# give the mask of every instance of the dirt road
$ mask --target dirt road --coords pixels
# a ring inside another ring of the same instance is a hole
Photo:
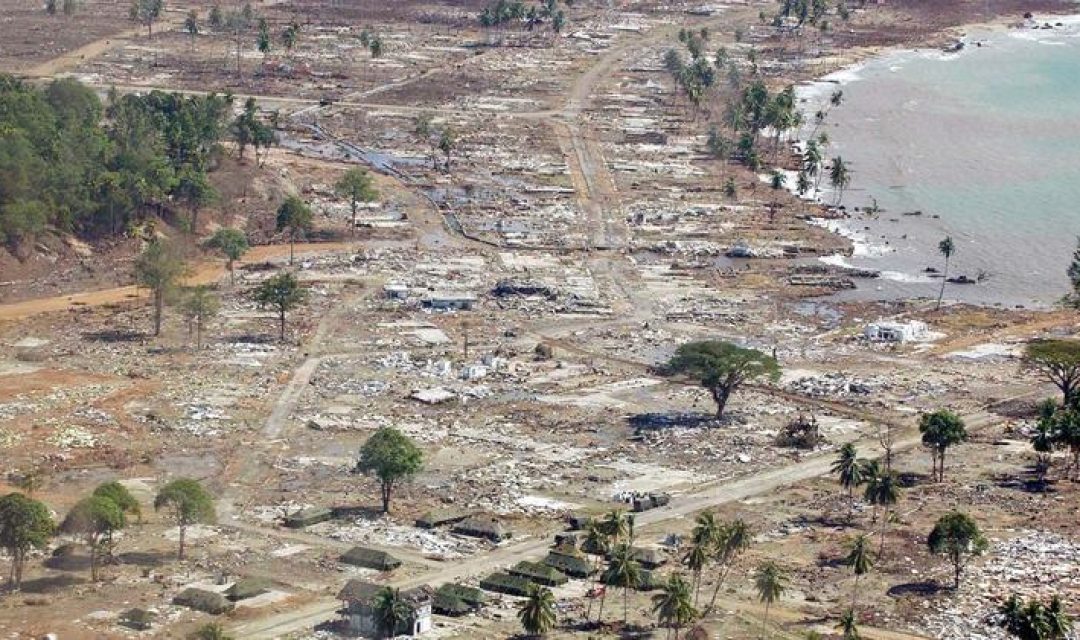
[[[148,297],[148,290],[134,285],[130,285],[93,291],[28,300],[20,302],[0,305],[0,321],[9,321],[45,313],[62,311],[79,307],[113,304],[132,299]],[[224,261],[208,261],[197,264],[182,284],[189,286],[213,283],[225,276],[226,272]],[[264,245],[252,248],[238,264],[270,261],[289,255],[289,245]],[[294,246],[298,258],[307,255],[347,250],[355,245],[351,243],[305,243]]]

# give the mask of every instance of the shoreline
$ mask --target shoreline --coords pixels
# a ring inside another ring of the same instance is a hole
[[[1070,37],[1076,37],[1075,27],[1080,24],[1080,13],[1038,15],[1020,21],[1002,16],[992,21],[976,22],[944,29],[926,38],[924,44],[914,47],[907,44],[853,48],[841,53],[847,64],[813,79],[805,79],[794,83],[798,104],[806,122],[797,139],[803,145],[808,138],[809,129],[818,129],[812,122],[815,111],[828,104],[828,95],[864,78],[859,73],[872,64],[901,65],[916,57],[932,58],[942,62],[963,57],[982,47],[983,39],[971,40],[972,34],[986,34],[1048,44],[1047,39],[1061,33],[1063,27],[1073,27]],[[817,261],[834,267],[876,270],[881,274],[881,280],[897,284],[893,286],[938,284],[940,280],[928,271],[916,273],[899,270],[888,264],[856,264],[851,258],[861,258],[884,262],[899,249],[888,243],[875,242],[867,237],[868,227],[859,222],[880,222],[878,218],[866,218],[861,204],[839,210],[826,202],[832,190],[826,183],[801,197],[795,190],[792,170],[777,168],[788,177],[786,190],[797,198],[819,208],[820,215],[811,217],[808,222],[844,239],[850,245],[847,251],[818,257]],[[928,296],[913,296],[904,291],[883,292],[884,287],[860,281],[853,291],[827,294],[817,299],[838,302],[875,302],[898,303],[925,300]],[[1027,297],[1022,302],[975,295],[973,299],[953,299],[954,303],[997,309],[1053,310],[1057,302]],[[935,251],[921,250],[912,245],[931,267],[938,256]],[[964,48],[949,52],[941,43],[947,41],[964,43]],[[1026,32],[1034,32],[1045,37],[1025,37]],[[860,191],[857,178],[850,191]],[[899,218],[900,212],[890,212]]]

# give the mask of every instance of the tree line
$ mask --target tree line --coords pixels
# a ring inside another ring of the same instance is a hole
[[[42,89],[5,75],[0,75],[0,240],[11,245],[31,240],[48,228],[93,237],[113,236],[126,231],[146,214],[178,206],[190,211],[189,225],[196,221],[197,212],[217,197],[206,175],[216,167],[220,141],[229,133],[232,97],[219,95],[185,96],[155,91],[145,95],[110,93],[105,105],[93,90],[73,79],[55,80]]]

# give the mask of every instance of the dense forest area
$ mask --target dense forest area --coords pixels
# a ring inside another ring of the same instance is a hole
[[[8,76],[0,76],[0,241],[12,248],[52,229],[94,239],[125,233],[149,214],[161,214],[167,209],[188,211],[181,224],[194,230],[200,208],[212,203],[217,196],[206,175],[216,167],[223,152],[220,143],[228,133],[244,146],[272,141],[273,131],[255,119],[255,104],[250,100],[240,117],[232,118],[233,97],[227,95],[187,96],[156,91],[143,95],[110,93],[104,104],[94,90],[73,79],[59,79],[41,88]]]

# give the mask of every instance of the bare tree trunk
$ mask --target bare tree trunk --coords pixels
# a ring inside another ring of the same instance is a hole
[[[184,558],[185,546],[185,539],[186,527],[182,522],[179,526],[179,544],[178,559],[182,560]]]

